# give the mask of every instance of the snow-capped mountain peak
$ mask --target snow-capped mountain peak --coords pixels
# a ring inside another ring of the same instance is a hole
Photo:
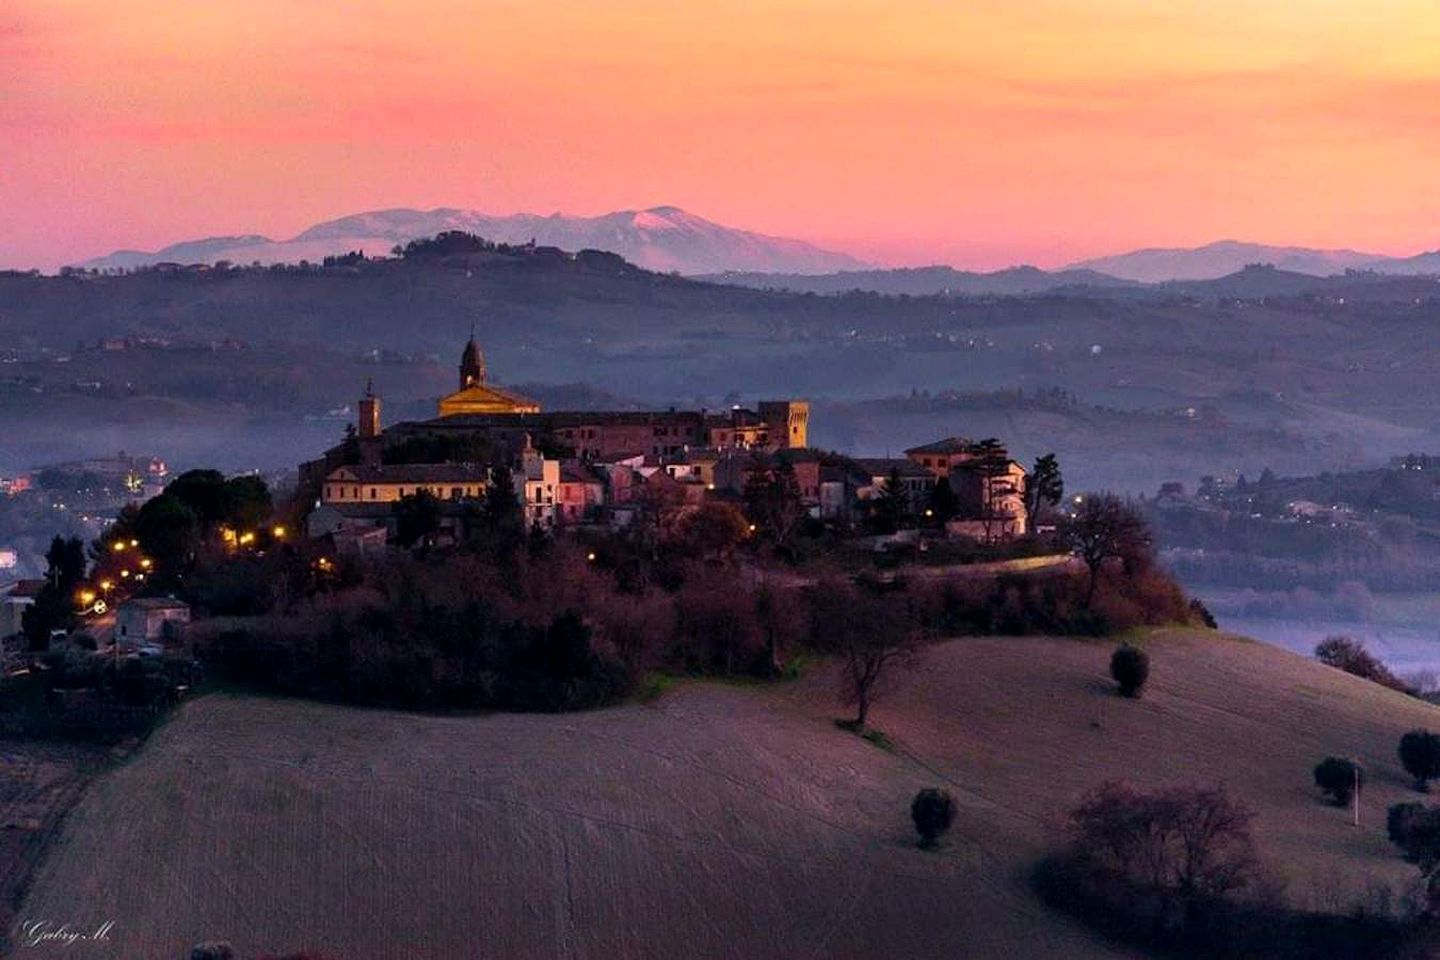
[[[747,271],[811,274],[864,268],[863,261],[797,240],[775,237],[724,226],[671,205],[590,217],[522,214],[497,216],[457,208],[372,210],[316,224],[288,240],[277,242],[256,236],[220,238],[176,244],[157,252],[123,251],[80,264],[86,268],[133,267],[167,260],[188,263],[228,260],[241,263],[317,261],[325,256],[359,250],[379,255],[397,244],[451,230],[464,230],[500,243],[535,243],[569,250],[592,249],[611,251],[647,269],[694,274]]]

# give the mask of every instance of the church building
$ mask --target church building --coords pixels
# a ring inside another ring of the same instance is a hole
[[[487,383],[486,365],[483,354],[472,332],[471,336],[464,349],[460,366],[460,389],[441,398],[438,405],[438,415],[442,418],[461,415],[540,413],[539,402],[522,395]]]

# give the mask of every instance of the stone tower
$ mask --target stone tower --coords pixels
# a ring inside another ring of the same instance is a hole
[[[769,444],[778,449],[795,449],[808,447],[808,431],[809,403],[802,400],[762,401],[758,410],[760,417],[769,427]]]
[[[357,435],[360,439],[372,439],[379,436],[381,432],[381,398],[375,394],[373,388],[373,380],[367,382],[366,391],[359,403],[359,419]]]

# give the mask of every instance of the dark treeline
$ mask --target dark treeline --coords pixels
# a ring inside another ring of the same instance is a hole
[[[1157,569],[1102,568],[1092,598],[1086,573],[988,578],[859,578],[802,566],[767,571],[748,562],[726,561],[697,532],[689,549],[671,543],[663,561],[653,565],[645,551],[617,537],[598,542],[531,540],[499,553],[486,546],[338,561],[323,588],[306,595],[270,596],[260,610],[245,583],[275,578],[263,561],[211,577],[193,593],[219,611],[245,615],[215,620],[192,631],[199,656],[234,681],[325,699],[420,708],[552,710],[592,707],[625,699],[651,673],[769,677],[785,674],[806,655],[842,653],[856,642],[876,646],[960,634],[1101,634],[1147,624],[1190,622],[1196,615],[1177,586]],[[870,606],[876,635],[857,638],[845,629],[845,611]]]

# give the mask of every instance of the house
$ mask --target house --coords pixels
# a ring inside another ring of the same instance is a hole
[[[42,579],[22,579],[0,587],[0,640],[22,632],[24,611],[34,604],[36,598],[47,581]]]
[[[605,504],[606,481],[601,472],[593,466],[577,459],[561,461],[559,482],[557,488],[557,524],[570,525],[595,520]]]
[[[521,454],[520,470],[516,476],[517,481],[523,479],[523,489],[519,483],[514,484],[522,498],[524,521],[527,527],[551,528],[555,525],[557,494],[560,481],[560,461],[545,457],[527,443]]]
[[[906,457],[935,476],[937,483],[948,482],[956,497],[960,513],[946,524],[947,533],[988,542],[1027,535],[1029,528],[1028,510],[1024,499],[1027,471],[1021,464],[1009,457],[1006,449],[995,441],[977,442],[953,436],[936,442],[905,450]]]
[[[171,598],[138,598],[125,601],[117,609],[115,632],[116,642],[121,645],[133,645],[165,639],[179,626],[190,623],[190,606],[182,601]]]
[[[349,464],[334,469],[326,476],[321,496],[322,504],[390,503],[425,491],[442,500],[471,499],[482,496],[491,479],[490,466],[473,463],[442,463],[438,464]]]
[[[857,458],[853,460],[863,480],[856,492],[857,500],[870,500],[880,495],[893,476],[898,481],[901,493],[905,499],[907,511],[913,515],[920,515],[927,507],[938,480],[936,474],[908,458]]]
[[[907,458],[929,471],[937,477],[945,477],[958,465],[976,458],[978,445],[974,442],[964,438],[953,436],[942,440],[909,449],[904,451]]]

